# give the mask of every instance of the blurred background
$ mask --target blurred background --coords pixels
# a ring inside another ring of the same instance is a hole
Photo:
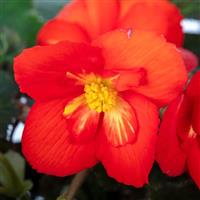
[[[30,167],[25,161],[20,151],[20,142],[25,120],[28,112],[33,102],[27,96],[20,94],[18,88],[13,79],[13,57],[19,53],[24,48],[33,46],[35,43],[36,34],[45,21],[54,16],[58,11],[68,0],[0,0],[0,200],[24,199],[41,200],[54,200],[60,195],[63,190],[67,190],[72,179],[72,177],[57,178],[40,174],[30,168]],[[89,175],[76,195],[76,199],[85,200],[144,200],[196,200],[200,199],[200,192],[186,173],[178,178],[171,178],[164,175],[160,172],[159,168],[156,163],[150,175],[150,184],[141,189],[137,189],[119,184],[107,176],[102,166],[98,165],[94,168],[90,170]],[[191,20],[191,19],[200,20],[200,0],[173,0],[181,10],[185,18],[190,19],[183,22],[184,28],[186,32],[185,41],[185,47],[191,50],[198,55],[200,55],[200,22]]]

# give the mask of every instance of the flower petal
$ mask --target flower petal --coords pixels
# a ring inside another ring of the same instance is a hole
[[[67,100],[54,100],[54,101],[43,103],[36,103],[32,108],[30,112],[26,121],[25,129],[23,134],[22,145],[22,149],[25,156],[33,168],[40,172],[45,173],[50,175],[63,176],[69,175],[80,171],[84,169],[92,166],[96,163],[95,152],[95,142],[93,141],[84,144],[80,144],[72,143],[70,139],[70,134],[67,128],[67,125],[65,117],[63,117],[63,113],[65,105],[67,104]]]
[[[32,97],[32,98],[42,100],[59,98],[60,97],[66,97],[67,94],[78,96],[80,93],[81,86],[75,86],[75,80],[67,79],[66,72],[81,73],[84,71],[89,72],[97,72],[102,70],[103,60],[100,49],[91,47],[87,45],[83,44],[78,44],[67,42],[62,42],[56,45],[42,46],[38,46],[28,49],[24,50],[20,55],[15,58],[14,63],[15,78],[20,88],[21,92],[26,93]]]
[[[135,112],[131,105],[127,102],[121,98],[119,97],[116,107],[109,112],[104,113],[103,123],[102,128],[104,133],[107,137],[107,139],[111,144],[112,145],[117,147],[118,146],[124,145],[128,143],[133,143],[133,141],[135,141],[137,134],[138,124]]]
[[[58,19],[62,19],[68,22],[77,24],[86,30],[89,36],[90,34],[91,39],[95,38],[100,34],[104,33],[115,28],[117,18],[119,10],[119,6],[117,0],[100,0],[102,1],[96,0],[75,0],[70,4],[66,5],[57,16]]]
[[[189,101],[190,101],[190,105],[192,113],[190,116],[192,121],[192,126],[195,132],[199,134],[200,134],[200,92],[199,94],[200,88],[200,72],[197,72],[192,78],[189,84],[187,89],[186,90],[186,96]]]
[[[200,145],[198,141],[197,140],[193,140],[193,143],[190,145],[191,147],[190,151],[188,155],[188,170],[192,178],[197,185],[199,189],[200,187]]]
[[[179,48],[180,51],[182,55],[183,59],[185,63],[185,65],[188,71],[189,72],[195,69],[198,65],[198,57],[192,52],[188,50],[183,48]]]
[[[186,95],[192,100],[194,101],[198,98],[200,98],[200,93],[196,91],[199,91],[200,89],[200,72],[197,72],[192,78],[190,82],[186,91]]]
[[[99,134],[100,137],[97,152],[97,156],[104,166],[109,176],[113,177],[118,181],[123,183],[137,187],[141,187],[148,182],[148,175],[153,164],[154,160],[155,146],[157,135],[156,135],[159,123],[157,107],[145,98],[141,96],[136,94],[132,95],[127,93],[127,95],[123,95],[129,102],[134,108],[136,113],[139,125],[139,129],[136,141],[133,143],[118,147],[114,147],[107,139],[105,134]]]
[[[184,152],[182,151],[179,139],[178,140],[177,129],[177,122],[179,109],[181,104],[183,100],[183,96],[177,98],[171,103],[165,112],[162,121],[159,134],[157,145],[156,155],[156,159],[160,167],[163,172],[170,176],[177,176],[183,173],[185,169],[185,164],[186,156]]]
[[[179,107],[174,109],[175,110],[177,110],[176,123],[176,129],[177,135],[181,143],[188,139],[189,136],[190,138],[190,131],[191,127],[193,106],[191,101],[190,100],[186,95],[182,95],[180,102],[180,103]],[[172,116],[173,114],[174,110],[173,112],[172,110]],[[192,133],[191,137],[193,135]],[[170,117],[171,119],[171,116]]]
[[[178,9],[175,5],[168,1],[141,1],[135,1],[133,0],[132,3],[128,6],[129,8],[124,15],[120,18],[118,26],[122,28],[133,28],[133,30],[140,30],[151,31],[164,35],[164,36],[168,41],[173,43],[177,45],[177,46],[181,46],[183,42],[183,32],[180,24],[182,17],[179,10]]]
[[[174,45],[165,42],[163,38],[157,36],[153,33],[141,31],[129,31],[113,31],[103,35],[97,39],[93,44],[102,48],[105,59],[106,64],[105,68],[113,70],[122,69],[131,69],[141,67],[146,71],[147,80],[145,84],[137,88],[133,87],[133,91],[134,90],[148,97],[153,99],[159,106],[163,105],[169,102],[177,96],[180,91],[182,91],[185,82],[187,78],[187,73],[182,59],[180,54],[177,50]]]
[[[86,43],[89,42],[89,37],[85,31],[82,28],[75,24],[69,23],[63,20],[56,19],[52,19],[45,24],[39,32],[37,38],[37,43],[41,45],[45,45],[58,43],[58,42],[66,40],[73,42],[82,42]]]
[[[74,142],[77,142],[81,143],[86,142],[93,139],[96,134],[98,130],[98,127],[100,115],[94,110],[90,110],[88,106],[86,105],[86,101],[83,95],[78,97],[71,102],[68,103],[65,108],[64,116],[66,117],[67,127],[67,128],[71,135]]]
[[[193,109],[192,122],[192,126],[194,131],[200,135],[200,98],[196,100],[198,101],[194,103],[196,104],[193,105]]]
[[[115,79],[114,85],[117,91],[123,91],[128,90],[139,87],[146,84],[147,82],[147,74],[146,70],[142,67],[140,67],[131,69],[126,70],[122,69],[112,70],[108,70],[111,71],[116,77],[116,81]]]

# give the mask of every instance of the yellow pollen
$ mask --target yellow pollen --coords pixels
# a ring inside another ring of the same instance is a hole
[[[97,76],[94,76],[88,83],[87,81],[84,88],[85,96],[87,104],[91,110],[96,110],[98,113],[103,112],[107,112],[111,110],[116,104],[116,97],[117,93],[112,86],[112,85],[110,81]]]

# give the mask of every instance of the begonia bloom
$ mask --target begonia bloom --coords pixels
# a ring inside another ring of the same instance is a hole
[[[25,50],[15,58],[14,64],[15,78],[20,88],[21,92],[26,93],[36,101],[28,115],[22,141],[23,153],[34,169],[44,173],[59,176],[64,176],[76,173],[82,170],[93,166],[100,161],[104,166],[108,174],[120,182],[138,187],[142,186],[148,182],[148,175],[154,161],[155,147],[159,118],[157,106],[162,106],[168,103],[178,95],[182,90],[187,77],[187,73],[182,58],[174,45],[166,42],[164,38],[152,33],[140,31],[129,32],[122,30],[107,33],[98,38],[92,44],[76,43],[65,41],[52,45],[38,46]]]
[[[67,40],[75,42],[83,42],[88,43],[94,40],[100,35],[112,30],[122,28],[152,31],[160,35],[162,35],[170,42],[174,43],[182,53],[183,58],[188,71],[193,70],[198,64],[198,60],[195,54],[188,52],[182,48],[184,36],[181,25],[182,16],[178,8],[171,2],[167,0],[95,0],[73,0],[68,4],[58,13],[56,17],[48,21],[38,33],[37,43],[43,45],[54,44],[60,41]]]
[[[175,99],[169,106],[164,114],[162,122],[158,139],[157,155],[156,158],[163,172],[170,176],[177,176],[181,174],[187,170],[200,189],[200,91],[200,72],[197,72],[192,78],[184,94]]]

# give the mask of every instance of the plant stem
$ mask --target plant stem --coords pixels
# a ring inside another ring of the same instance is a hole
[[[73,200],[74,197],[76,193],[84,181],[89,172],[89,170],[87,169],[85,170],[84,170],[75,175],[74,178],[73,178],[68,190],[68,191],[63,194],[64,199],[69,200]]]

